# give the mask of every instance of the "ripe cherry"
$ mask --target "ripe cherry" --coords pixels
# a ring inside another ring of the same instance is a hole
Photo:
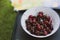
[[[27,30],[30,30],[31,29],[31,25],[25,25],[27,26]]]
[[[39,12],[38,16],[41,17],[43,17],[43,12]]]
[[[29,18],[32,18],[34,16],[30,15]]]
[[[46,20],[45,19],[44,24],[48,24],[50,23]]]
[[[33,18],[33,22],[35,23],[36,22],[36,18]]]
[[[47,35],[49,33],[46,31],[44,31],[44,34]]]
[[[37,26],[37,30],[41,30],[41,28],[40,24],[37,24],[36,28]]]

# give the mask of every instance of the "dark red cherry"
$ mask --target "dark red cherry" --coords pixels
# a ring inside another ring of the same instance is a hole
[[[33,18],[33,22],[36,22],[36,18]]]
[[[44,34],[47,35],[49,33],[46,31],[44,31]]]
[[[36,28],[37,26],[37,30],[41,30],[41,28],[40,24],[37,24]]]
[[[29,14],[29,18],[32,18],[34,16],[30,15]]]
[[[46,20],[45,19],[44,24],[48,24],[50,23]]]
[[[39,12],[38,16],[41,17],[43,17],[43,12]]]
[[[31,25],[25,25],[27,26],[27,30],[30,30],[31,29]]]

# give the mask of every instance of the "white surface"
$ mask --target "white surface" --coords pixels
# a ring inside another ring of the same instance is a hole
[[[59,22],[60,22],[58,14],[53,10],[49,8],[43,7],[36,7],[32,8],[28,10],[22,15],[21,22],[22,28],[23,28],[25,32],[34,37],[41,38],[47,37],[53,34],[58,30],[59,26]],[[46,14],[51,17],[52,21],[53,27],[54,30],[49,34],[45,36],[38,36],[31,34],[27,29],[26,31],[26,27],[25,20],[28,19],[28,16],[31,15],[37,16],[38,12],[40,12],[41,11],[45,13],[43,14]]]
[[[15,8],[13,9],[17,11],[20,10],[22,10],[31,8],[36,6],[40,6],[49,7],[56,8],[60,9],[60,0],[22,0],[22,2],[19,2],[19,0],[11,0],[11,1],[13,5],[11,5]]]

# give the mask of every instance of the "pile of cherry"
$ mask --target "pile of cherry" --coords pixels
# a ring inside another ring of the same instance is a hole
[[[39,12],[37,16],[32,16],[31,14],[25,22],[26,22],[26,29],[32,34],[39,36],[43,36],[48,34],[52,32],[53,28],[52,24],[52,20],[51,20],[50,16],[44,15],[43,12]]]

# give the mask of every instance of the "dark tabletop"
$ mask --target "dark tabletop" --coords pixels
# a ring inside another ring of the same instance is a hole
[[[13,33],[12,36],[12,40],[60,40],[60,27],[57,32],[51,36],[46,38],[35,38],[29,35],[22,29],[20,20],[22,15],[26,10],[21,10],[23,11],[18,11],[17,14],[16,21],[14,27]],[[59,15],[60,17],[60,9],[54,9]]]

